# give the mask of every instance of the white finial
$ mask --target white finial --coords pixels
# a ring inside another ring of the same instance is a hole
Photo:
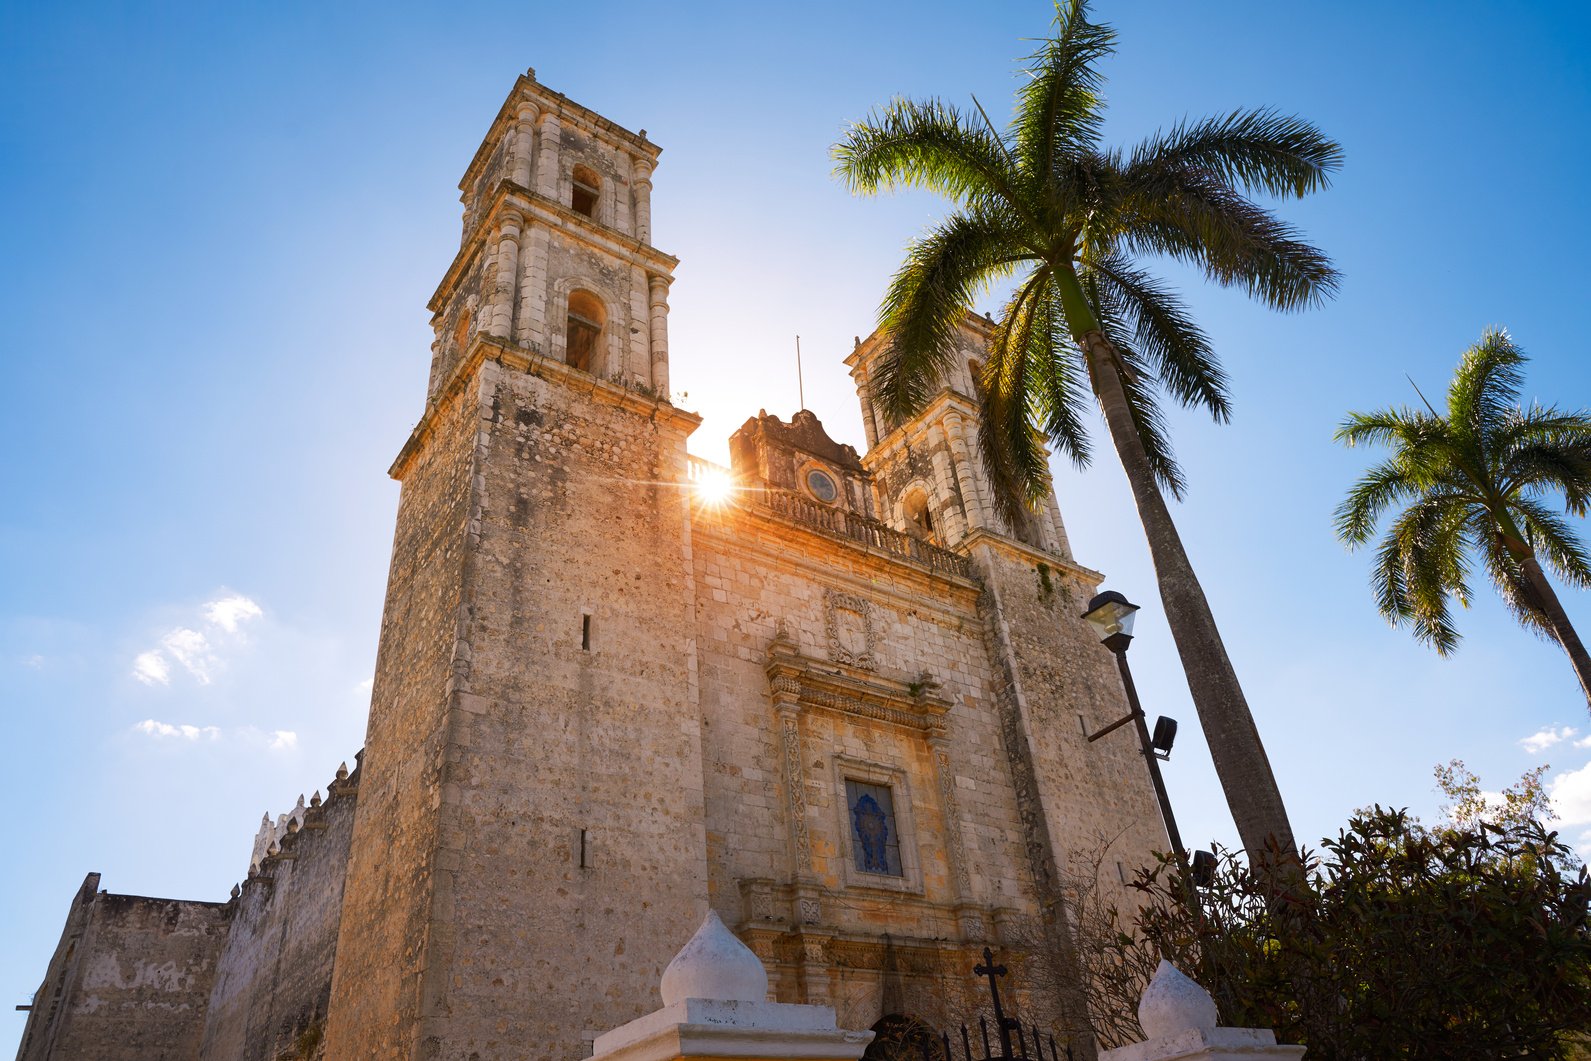
[[[1165,1038],[1193,1029],[1212,1031],[1217,1027],[1217,1010],[1211,995],[1200,985],[1182,973],[1167,961],[1162,959],[1153,978],[1142,996],[1138,1010],[1139,1023],[1149,1040]]]
[[[702,925],[668,965],[661,979],[661,996],[666,1007],[690,998],[725,1001],[762,1002],[766,1000],[768,984],[766,971],[758,957],[729,931],[714,911],[709,911]]]

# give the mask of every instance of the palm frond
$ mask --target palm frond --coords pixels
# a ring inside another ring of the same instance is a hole
[[[1521,529],[1537,558],[1560,579],[1578,588],[1591,588],[1591,557],[1567,521],[1538,500],[1526,497],[1515,497],[1512,506],[1522,525]]]
[[[1550,628],[1544,615],[1535,602],[1522,567],[1505,543],[1504,538],[1492,513],[1482,506],[1473,506],[1470,516],[1470,540],[1481,556],[1494,587],[1517,622],[1543,637],[1550,637]]]
[[[1118,238],[1124,248],[1135,252],[1162,255],[1199,267],[1212,282],[1240,289],[1279,312],[1315,307],[1336,292],[1341,277],[1326,255],[1301,239],[1293,228],[1207,174],[1170,165],[1157,173],[1156,179],[1137,182],[1124,199]]]
[[[907,188],[923,188],[967,204],[998,197],[1013,206],[1023,203],[1019,176],[1004,145],[982,123],[962,114],[956,107],[936,99],[921,102],[898,98],[860,122],[851,124],[831,150],[836,176],[854,193],[870,194]]]
[[[1445,426],[1440,419],[1406,406],[1366,413],[1353,412],[1347,416],[1334,434],[1335,440],[1351,448],[1363,444],[1397,445],[1406,451],[1420,449],[1442,441],[1445,436]]]
[[[1503,421],[1510,409],[1517,409],[1523,380],[1523,365],[1527,359],[1504,330],[1487,328],[1480,341],[1466,351],[1448,389],[1448,418],[1455,428],[1474,434],[1477,439],[1484,438]]]
[[[1269,109],[1236,110],[1225,116],[1182,122],[1141,142],[1132,152],[1124,170],[1128,181],[1151,177],[1157,168],[1172,166],[1210,173],[1226,184],[1271,195],[1300,197],[1329,187],[1331,174],[1342,166],[1342,148],[1310,122]]]
[[[1087,261],[1085,269],[1099,272],[1098,282],[1130,326],[1137,350],[1144,355],[1169,393],[1185,406],[1203,405],[1219,423],[1230,419],[1226,377],[1208,340],[1173,292],[1165,285],[1120,257],[1107,256]]]
[[[1040,268],[1018,288],[1004,310],[988,345],[989,354],[980,382],[980,399],[983,409],[979,433],[986,473],[992,485],[995,505],[1003,521],[1012,528],[1020,527],[1028,507],[1045,493],[1049,484],[1047,457],[1041,437],[1033,426],[1033,410],[1038,400],[1034,392],[1035,345],[1047,341],[1052,326],[1047,320],[1047,270]]]
[[[1469,601],[1467,555],[1462,543],[1466,525],[1464,506],[1443,495],[1431,495],[1410,506],[1394,520],[1382,542],[1372,580],[1382,615],[1395,625],[1408,624],[1415,638],[1448,656],[1456,647],[1461,637],[1452,621],[1449,600],[1454,598],[1466,607]]]
[[[1186,490],[1186,481],[1173,455],[1163,415],[1154,394],[1155,377],[1135,348],[1132,332],[1125,322],[1122,308],[1115,299],[1114,292],[1101,283],[1101,275],[1096,269],[1079,274],[1079,280],[1106,336],[1115,348],[1118,360],[1115,366],[1137,432],[1147,459],[1158,483],[1174,497],[1180,499]]]
[[[893,279],[880,310],[879,324],[890,346],[879,363],[877,399],[888,417],[897,421],[915,413],[934,390],[954,359],[954,340],[966,306],[990,281],[1011,273],[1020,259],[1012,253],[1009,221],[993,208],[954,213],[923,237],[908,244],[907,259]]]
[[[1098,141],[1103,115],[1103,77],[1097,65],[1115,49],[1115,31],[1109,26],[1088,22],[1084,0],[1073,0],[1056,6],[1055,33],[1029,60],[1027,81],[1019,91],[1011,138],[1026,170],[1039,179],[1054,172],[1059,161],[1091,152]]]
[[[1372,467],[1354,486],[1336,510],[1336,534],[1349,548],[1356,548],[1368,542],[1386,509],[1400,500],[1417,496],[1419,485],[1411,480],[1402,461],[1395,457]]]

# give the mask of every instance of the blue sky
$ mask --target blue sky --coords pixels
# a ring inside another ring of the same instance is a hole
[[[19,1003],[37,986],[74,888],[93,869],[111,891],[220,899],[243,874],[258,819],[324,784],[360,746],[398,490],[384,472],[422,407],[430,335],[424,303],[458,245],[456,181],[520,70],[664,145],[654,193],[656,243],[683,259],[672,295],[672,384],[706,419],[691,448],[723,461],[728,432],[760,407],[788,416],[795,402],[793,335],[802,335],[808,403],[838,439],[863,443],[842,356],[866,332],[902,244],[943,209],[925,194],[857,201],[831,180],[827,150],[845,124],[898,92],[1008,108],[1019,58],[1050,19],[1045,4],[505,4],[51,5],[0,6],[0,235],[7,413],[0,420],[0,696],[6,729],[0,796],[12,812],[0,876],[0,986]],[[1532,356],[1526,396],[1573,406],[1591,405],[1591,366],[1580,321],[1591,276],[1583,174],[1591,160],[1591,17],[1582,5],[1169,3],[1100,4],[1123,40],[1111,64],[1109,138],[1126,143],[1179,118],[1265,104],[1307,116],[1344,144],[1347,165],[1331,191],[1282,208],[1345,272],[1340,298],[1310,313],[1282,317],[1172,270],[1231,372],[1236,416],[1227,427],[1182,414],[1172,421],[1192,492],[1176,514],[1246,688],[1301,838],[1333,834],[1353,808],[1377,801],[1435,815],[1431,765],[1462,756],[1494,789],[1549,761],[1570,835],[1591,833],[1591,723],[1562,653],[1516,628],[1487,592],[1461,620],[1465,644],[1445,661],[1380,622],[1366,586],[1367,560],[1333,541],[1329,514],[1368,456],[1337,449],[1329,436],[1345,411],[1411,400],[1406,372],[1432,393],[1486,325],[1506,325]],[[1118,464],[1105,447],[1088,473],[1058,469],[1058,493],[1077,557],[1145,606],[1132,659],[1147,709],[1184,722],[1167,781],[1189,842],[1233,836],[1152,589],[1154,582]],[[1564,594],[1571,617],[1591,625],[1584,594]]]

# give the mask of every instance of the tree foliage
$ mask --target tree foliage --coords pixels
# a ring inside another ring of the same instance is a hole
[[[1532,817],[1480,816],[1431,831],[1402,812],[1378,807],[1356,813],[1342,832],[1305,861],[1308,887],[1280,889],[1225,850],[1196,910],[1189,907],[1175,864],[1166,861],[1136,881],[1147,902],[1104,946],[1134,968],[1163,956],[1212,991],[1224,1025],[1273,1028],[1282,1042],[1307,1044],[1312,1061],[1529,1057],[1546,1061],[1579,1057],[1577,1042],[1591,1031],[1591,882],[1570,849]]]
[[[1544,574],[1544,569],[1575,588],[1591,588],[1591,558],[1572,524],[1554,509],[1557,502],[1569,517],[1584,517],[1591,508],[1591,411],[1521,404],[1525,356],[1505,331],[1489,329],[1463,356],[1447,391],[1447,412],[1403,407],[1349,415],[1335,435],[1346,446],[1368,444],[1389,447],[1391,456],[1370,468],[1336,510],[1337,535],[1352,549],[1369,544],[1384,520],[1387,527],[1376,549],[1371,581],[1380,613],[1394,625],[1408,625],[1416,638],[1445,655],[1456,649],[1460,636],[1451,616],[1450,601],[1468,607],[1476,561],[1517,619],[1527,628],[1558,641],[1569,655],[1585,694],[1591,702],[1591,660]]]

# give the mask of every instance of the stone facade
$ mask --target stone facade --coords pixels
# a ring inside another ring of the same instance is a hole
[[[366,745],[358,770],[261,832],[249,878],[226,905],[128,899],[146,923],[170,906],[166,932],[94,934],[115,899],[84,885],[30,1021],[23,1057],[579,1059],[597,1035],[653,1011],[662,968],[712,909],[762,958],[772,1002],[833,1004],[845,1027],[867,1027],[889,1011],[939,1018],[978,952],[1065,928],[1058,884],[1071,854],[1110,836],[1124,862],[1166,845],[1142,764],[1127,741],[1086,745],[1083,734],[1126,713],[1112,661],[1078,616],[1101,577],[1072,560],[1055,500],[1017,529],[1001,525],[977,458],[977,405],[969,368],[952,371],[922,414],[889,424],[870,400],[882,342],[871,336],[850,354],[870,446],[865,456],[833,441],[810,411],[751,417],[731,439],[733,499],[716,505],[694,486],[713,470],[685,452],[699,418],[668,402],[667,295],[675,260],[650,245],[650,188],[659,148],[523,76],[462,179],[462,246],[431,302],[436,339],[424,414],[390,471],[402,486]],[[191,966],[175,996],[129,994],[116,1010],[88,1012],[77,1002],[84,964],[170,954]],[[160,1053],[118,1053],[112,1028],[137,1006],[141,1027],[165,1027]],[[968,317],[956,364],[981,357],[988,323]],[[103,1046],[62,1053],[71,1036],[101,1036]]]

